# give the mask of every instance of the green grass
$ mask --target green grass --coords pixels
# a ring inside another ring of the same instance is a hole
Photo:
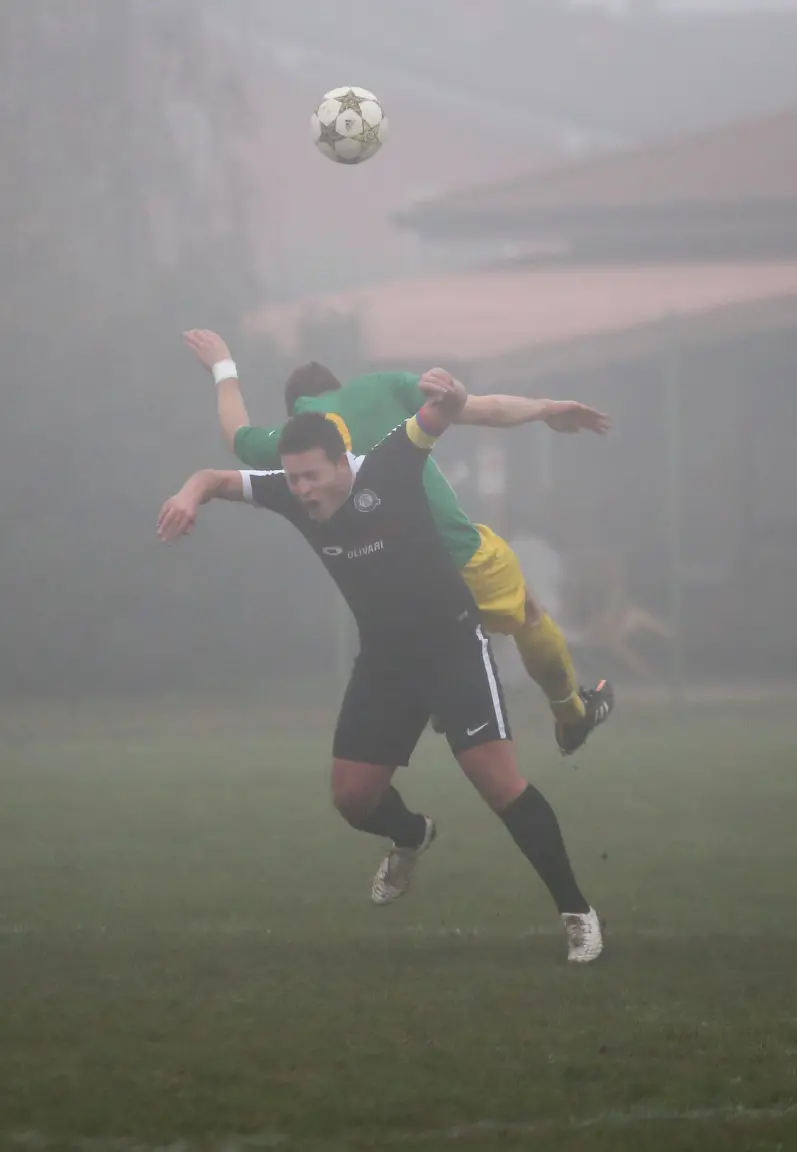
[[[520,760],[557,809],[582,884],[608,923],[606,957],[584,970],[566,966],[557,920],[547,896],[499,823],[482,807],[440,742],[430,737],[400,784],[410,804],[437,815],[441,834],[407,899],[381,910],[368,901],[380,845],[347,829],[329,806],[326,774],[331,718],[320,708],[301,715],[295,695],[292,710],[241,703],[93,705],[73,715],[45,706],[10,709],[1,717],[4,750],[0,775],[0,1148],[79,1152],[234,1152],[269,1147],[326,1151],[392,1148],[556,1149],[563,1152],[786,1151],[797,1147],[797,756],[790,704],[682,710],[623,707],[573,765],[558,758],[543,714],[517,724]]]

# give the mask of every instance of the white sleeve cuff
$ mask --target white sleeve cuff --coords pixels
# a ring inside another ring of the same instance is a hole
[[[251,477],[251,472],[243,470],[241,470],[240,474],[242,478],[243,493],[243,497],[246,502],[252,503],[254,502]]]

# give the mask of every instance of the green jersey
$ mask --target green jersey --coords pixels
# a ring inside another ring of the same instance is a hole
[[[301,397],[295,404],[295,414],[313,411],[328,414],[338,426],[349,450],[358,456],[369,452],[395,428],[422,407],[426,399],[418,384],[419,376],[408,373],[381,373],[358,377],[337,390],[314,397]],[[432,513],[447,550],[461,569],[470,560],[481,544],[478,530],[462,509],[454,492],[431,457],[424,468],[424,486]],[[246,466],[253,469],[274,469],[281,467],[277,447],[282,427],[269,428],[243,427],[235,435],[235,453]]]

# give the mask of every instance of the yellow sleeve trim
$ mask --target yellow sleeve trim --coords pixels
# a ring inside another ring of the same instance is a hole
[[[405,424],[407,435],[411,442],[420,449],[427,450],[431,450],[437,442],[437,438],[429,435],[422,430],[417,419],[414,415]]]
[[[338,413],[325,413],[325,417],[336,426],[341,435],[347,450],[351,452],[353,448],[351,433],[346,423]]]

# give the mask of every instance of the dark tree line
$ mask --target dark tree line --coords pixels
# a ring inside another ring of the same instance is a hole
[[[283,670],[300,662],[301,641],[285,609],[301,595],[317,596],[320,579],[297,573],[294,544],[269,525],[265,548],[258,536],[265,523],[242,532],[238,509],[211,511],[198,541],[167,554],[155,542],[154,523],[159,504],[193,467],[230,461],[215,428],[213,389],[189,361],[178,340],[181,328],[197,323],[230,332],[257,295],[238,146],[251,116],[230,58],[208,36],[192,0],[4,0],[0,13],[3,163],[0,167],[0,253],[4,275],[0,331],[2,341],[4,418],[0,423],[0,467],[2,471],[2,564],[0,568],[2,687],[6,693],[175,684],[225,669],[266,676],[268,646],[284,649]],[[261,346],[247,367],[258,378],[282,372],[283,366]]]

